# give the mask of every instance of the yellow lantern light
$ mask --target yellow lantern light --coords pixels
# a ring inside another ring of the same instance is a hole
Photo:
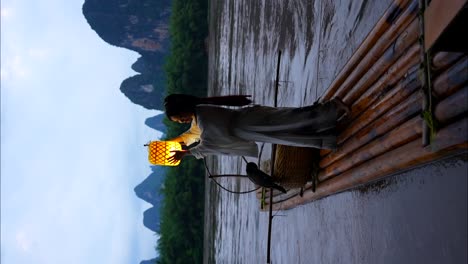
[[[169,166],[176,166],[180,164],[180,160],[175,163],[168,162],[168,158],[174,155],[173,151],[178,150],[182,150],[182,147],[180,143],[172,141],[151,141],[148,145],[148,156],[149,162],[156,165]]]

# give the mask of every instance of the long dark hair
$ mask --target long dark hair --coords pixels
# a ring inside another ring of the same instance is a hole
[[[202,104],[220,105],[227,106],[244,106],[252,103],[251,96],[249,95],[234,95],[211,97],[198,97],[190,95],[184,94],[171,94],[165,98],[164,104],[165,106],[165,112],[168,118],[171,119],[171,116],[176,116],[184,113],[188,113],[195,114],[195,109],[197,105]]]

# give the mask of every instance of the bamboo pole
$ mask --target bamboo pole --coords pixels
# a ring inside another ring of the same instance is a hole
[[[417,70],[413,69],[406,78],[401,79],[399,83],[388,92],[382,99],[378,100],[378,92],[370,93],[374,95],[375,99],[369,99],[364,106],[362,100],[356,104],[356,108],[361,107],[369,107],[346,128],[341,132],[337,140],[339,144],[347,140],[374,120],[401,102],[405,98],[417,90],[420,86],[419,80],[417,78]],[[379,101],[372,104],[370,104],[375,101]]]
[[[355,89],[362,93],[359,98],[353,98],[354,105],[351,106],[351,112],[350,119],[354,119],[360,115],[362,111],[363,111],[370,106],[375,103],[382,94],[385,94],[385,90],[393,86],[403,77],[410,71],[411,72],[415,69],[409,69],[417,65],[418,61],[417,55],[419,50],[419,46],[415,44],[400,57],[375,83],[366,89],[357,85],[356,84]]]
[[[323,181],[340,174],[369,160],[398,147],[416,139],[421,136],[422,130],[420,125],[420,117],[413,117],[413,118],[396,128],[356,150],[351,153],[344,158],[334,163],[319,172],[319,180]]]
[[[370,49],[375,46],[375,44],[381,37],[385,32],[392,31],[397,27],[391,26],[399,16],[404,8],[408,5],[409,0],[395,0],[385,12],[381,19],[377,23],[354,53],[326,91],[322,98],[323,102],[331,99],[341,85],[355,68],[356,65],[368,54]],[[399,18],[395,24],[399,24],[400,20]],[[387,29],[392,28],[389,30]]]
[[[267,263],[271,263],[271,235],[273,215],[272,214],[273,203],[273,199],[271,195],[270,195],[269,202],[268,232],[267,237]],[[276,108],[277,104],[277,99],[279,83],[280,61],[281,63],[281,50],[279,50],[278,53],[277,67],[276,71],[275,90],[274,105]],[[275,174],[274,173],[274,166],[276,151],[276,146],[275,143],[272,147],[271,161],[271,175]],[[272,193],[273,189],[269,187],[270,194]]]
[[[379,118],[371,123],[366,127],[358,132],[353,138],[353,140],[348,140],[335,152],[331,153],[322,159],[319,164],[320,168],[325,168],[334,162],[350,154],[355,150],[387,132],[420,112],[420,108],[418,103],[421,99],[421,95],[419,93],[415,92],[408,97],[405,101],[401,103],[396,107],[387,112]]]
[[[447,123],[453,119],[458,117],[464,114],[468,111],[468,86],[466,86],[446,98],[438,104],[436,105],[435,112],[435,116],[439,122],[443,124]]]
[[[366,110],[345,129],[338,137],[338,145],[349,138],[369,123],[372,117],[367,118],[369,111],[378,111],[377,106],[381,103],[375,103],[381,93],[380,90],[373,90],[380,87],[374,85],[365,92],[362,96],[352,107],[352,111],[351,118],[353,118],[363,109],[365,109],[370,106],[374,107]],[[468,63],[466,55],[465,57],[439,75],[435,80],[433,85],[434,91],[437,95],[437,96],[442,98],[447,94],[451,94],[462,85],[468,82],[468,69],[467,71]],[[416,88],[420,87],[420,84],[414,82],[417,77],[417,73],[412,68],[407,78],[399,83],[394,89],[400,90],[399,86],[401,85],[405,94],[408,90],[412,92]],[[381,114],[379,112],[370,113],[374,116]],[[404,94],[397,94],[394,96],[403,96]]]
[[[321,183],[315,192],[305,191],[303,197],[296,196],[279,204],[273,205],[275,210],[281,209],[286,210],[302,204],[328,196],[357,186],[361,184],[370,182],[392,174],[401,172],[433,160],[441,158],[445,156],[466,152],[468,145],[466,136],[468,125],[468,118],[463,119],[451,124],[440,130],[431,147],[421,147],[420,140],[417,139],[398,148],[388,152],[372,160],[372,162],[367,162],[356,167],[336,177]],[[437,148],[434,151],[433,147]]]
[[[405,36],[405,29],[410,28],[412,23],[413,25],[416,12],[416,3],[412,2],[410,6],[400,18],[395,25],[380,38],[376,45],[372,47],[366,56],[355,66],[353,71],[348,75],[346,79],[335,94],[337,96],[341,98],[359,81],[378,60],[392,49],[391,45],[395,43],[401,43],[397,40]]]
[[[434,87],[433,91],[437,97],[442,98],[452,94],[468,81],[468,57],[465,56],[447,70],[436,78],[433,83]]]
[[[381,53],[396,39],[398,35],[409,23],[415,16],[417,1],[413,0],[408,7],[408,1],[400,3],[396,2],[388,9],[383,17],[392,17],[397,18],[395,15],[387,15],[392,13],[395,14],[399,13],[405,8],[407,9],[401,14],[392,26],[387,27],[388,30],[384,32],[382,38],[377,34],[382,26],[384,21],[390,21],[387,19],[381,19],[376,25],[372,31],[347,63],[338,76],[327,90],[327,94],[323,97],[322,101],[327,100],[334,96],[335,92],[344,81],[351,82],[346,80],[354,69],[357,63],[362,70],[363,71],[367,67],[378,58]],[[376,45],[369,46],[371,36],[374,37],[379,37]],[[330,153],[332,150],[320,150],[320,156],[324,156]],[[361,73],[352,73],[358,78]],[[371,49],[370,53],[367,49]]]
[[[354,101],[363,94],[368,87],[379,78],[381,74],[387,70],[412,44],[416,42],[417,38],[417,22],[415,19],[408,27],[395,41],[393,45],[389,47],[379,59],[374,63],[370,69],[366,68],[366,73],[362,76],[359,79],[352,87],[351,89],[341,90],[338,94],[337,92],[337,97],[342,98],[344,102],[348,104]]]
[[[431,69],[434,71],[438,71],[443,70],[452,65],[459,59],[463,56],[463,53],[455,52],[439,52],[434,55],[432,60]]]
[[[340,144],[373,120],[368,118],[368,114],[363,116],[361,115],[362,111],[374,103],[388,91],[384,91],[393,85],[403,76],[407,74],[411,76],[403,80],[403,84],[399,84],[400,86],[407,87],[408,80],[412,83],[416,78],[415,69],[408,69],[417,64],[417,54],[419,47],[415,45],[403,56],[373,85],[368,89],[356,103],[355,105],[351,105],[351,114],[348,118],[352,120],[358,117],[350,126],[348,126],[340,136],[337,143]],[[320,156],[323,157],[330,153],[330,150],[320,150]],[[415,88],[412,84],[409,88]],[[402,97],[397,94],[397,98]],[[398,90],[398,87],[394,88]],[[376,116],[374,112],[373,116]]]

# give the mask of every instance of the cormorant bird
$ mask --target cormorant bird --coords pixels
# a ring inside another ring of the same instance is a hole
[[[272,177],[267,174],[259,169],[257,165],[253,162],[248,162],[246,168],[246,172],[249,179],[256,184],[262,186],[262,187],[273,188],[282,192],[285,193],[287,192],[283,187],[273,182]]]

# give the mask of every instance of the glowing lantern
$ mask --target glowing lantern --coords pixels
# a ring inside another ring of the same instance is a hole
[[[180,160],[174,163],[170,163],[167,159],[175,154],[170,151],[178,150],[182,150],[181,144],[177,142],[169,141],[151,141],[148,145],[148,156],[149,162],[156,165],[171,166],[176,166],[180,164]]]

